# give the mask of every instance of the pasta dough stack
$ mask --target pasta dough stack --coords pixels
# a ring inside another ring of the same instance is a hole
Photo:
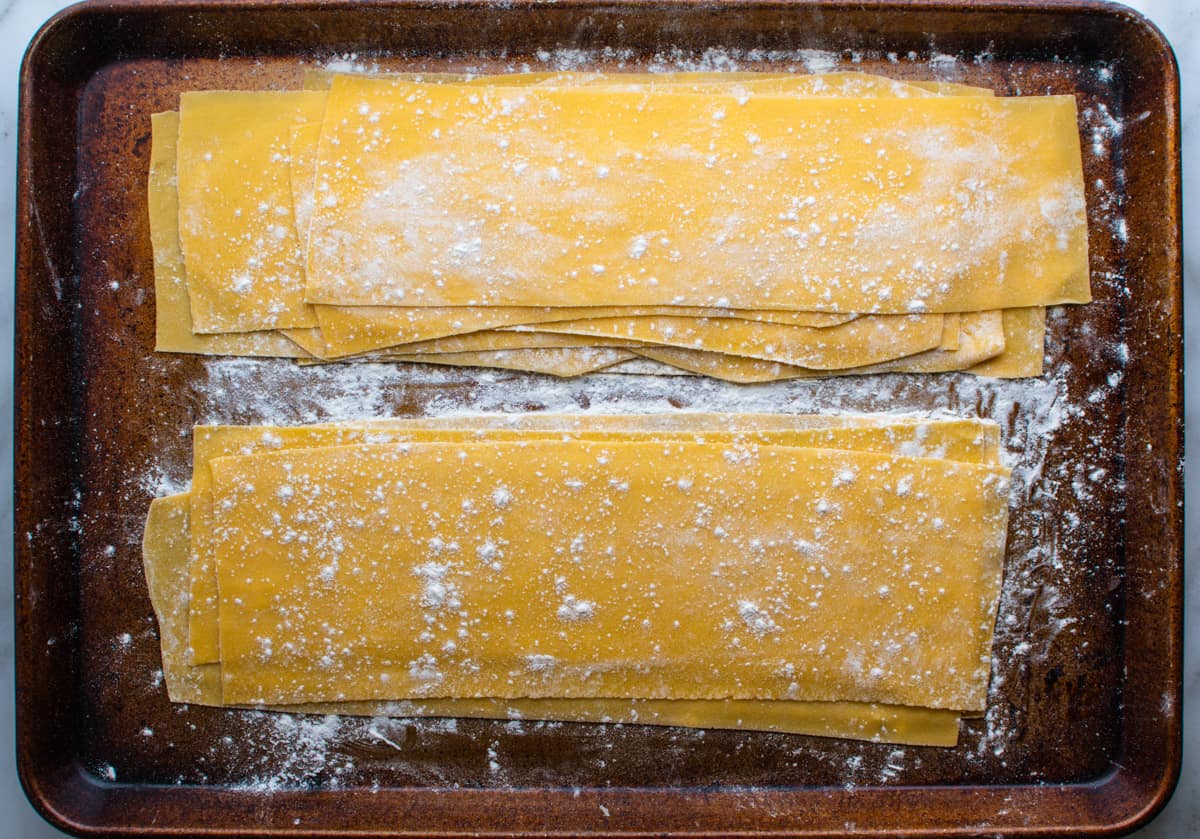
[[[532,74],[483,77],[312,74],[302,90],[183,93],[179,112],[154,115],[150,192],[160,351],[295,357],[305,362],[395,360],[504,367],[570,375],[603,368],[689,372],[742,382],[848,373],[967,371],[994,377],[1041,374],[1046,306],[1090,300],[1082,168],[1073,96],[997,98],[987,90],[951,84],[903,83],[863,74]]]
[[[783,731],[930,745],[954,745],[960,717],[984,710],[1006,529],[1008,470],[998,463],[998,427],[989,421],[681,413],[672,415],[471,417],[284,427],[197,426],[191,493],[157,499],[151,506],[144,542],[145,572],[160,626],[164,674],[172,701],[328,713],[610,721]]]

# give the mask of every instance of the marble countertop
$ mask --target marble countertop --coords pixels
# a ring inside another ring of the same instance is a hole
[[[1185,215],[1185,321],[1200,324],[1200,208],[1196,207],[1200,150],[1197,134],[1200,129],[1200,85],[1186,83],[1200,78],[1200,4],[1190,0],[1127,0],[1127,4],[1145,14],[1162,29],[1175,48],[1184,82],[1182,95]],[[40,24],[68,3],[58,0],[0,0],[0,45],[10,57],[0,63],[0,265],[7,272],[13,264],[17,90],[20,55]],[[11,540],[4,538],[0,550],[0,835],[36,839],[64,835],[43,822],[26,801],[16,779],[13,738],[13,621]],[[1200,835],[1200,655],[1200,623],[1187,626],[1185,682],[1185,755],[1180,784],[1172,801],[1158,819],[1136,834],[1141,839],[1164,839]],[[13,284],[8,277],[0,285],[0,437],[0,486],[4,494],[0,508],[0,533],[11,533],[13,516],[11,495],[13,378]],[[1186,533],[1187,595],[1189,605],[1200,602],[1199,528]],[[1200,401],[1200,376],[1188,380],[1185,414],[1188,421],[1187,450],[1198,451],[1200,424],[1194,416]],[[1192,459],[1186,468],[1187,521],[1200,518],[1200,459]],[[1186,365],[1191,371],[1200,370],[1200,339],[1194,329],[1186,335]]]

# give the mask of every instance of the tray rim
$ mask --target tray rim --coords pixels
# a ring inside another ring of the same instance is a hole
[[[17,771],[24,793],[37,812],[53,825],[76,835],[293,835],[276,829],[150,827],[111,828],[87,817],[112,808],[138,810],[137,794],[147,789],[180,801],[206,790],[211,805],[232,804],[236,792],[223,787],[128,785],[102,780],[73,760],[49,772],[31,762],[37,743],[30,736],[28,696],[34,649],[44,648],[47,638],[39,635],[27,585],[36,550],[20,535],[30,530],[29,453],[35,449],[36,421],[28,409],[27,370],[32,318],[27,301],[41,226],[32,197],[31,143],[36,130],[32,117],[38,92],[33,79],[35,65],[58,31],[85,17],[148,12],[168,7],[174,11],[323,10],[334,8],[412,10],[452,7],[464,11],[526,10],[542,5],[538,0],[510,0],[500,6],[481,0],[116,0],[84,0],[53,15],[34,35],[20,63],[16,227],[16,315],[14,327],[14,565]],[[1165,607],[1173,631],[1167,641],[1174,657],[1168,661],[1175,712],[1169,723],[1174,741],[1156,775],[1149,779],[1120,764],[1098,778],[1075,784],[899,787],[858,788],[855,798],[897,799],[891,806],[902,806],[904,794],[919,790],[950,797],[1000,795],[1009,807],[1058,805],[1083,815],[1103,812],[1105,799],[1134,802],[1107,822],[1080,822],[993,828],[963,825],[901,828],[913,835],[973,835],[983,830],[1001,835],[1119,835],[1148,823],[1168,802],[1179,776],[1181,759],[1183,571],[1183,363],[1182,248],[1179,69],[1172,47],[1160,30],[1139,11],[1105,0],[777,0],[553,0],[554,7],[571,9],[604,8],[769,8],[817,7],[835,14],[841,9],[889,12],[937,11],[1007,13],[1041,11],[1085,13],[1113,18],[1151,38],[1165,72],[1164,111],[1168,157],[1164,162],[1172,200],[1166,209],[1172,241],[1168,250],[1171,320],[1178,325],[1178,340],[1168,345],[1173,377],[1171,384],[1173,462],[1162,459],[1171,478],[1167,496],[1173,501],[1170,549],[1162,552],[1176,563],[1164,572],[1176,584]],[[476,801],[485,809],[534,794],[546,805],[581,799],[594,810],[595,802],[634,796],[654,806],[679,806],[680,800],[711,801],[739,793],[693,789],[585,788],[581,792],[564,789],[489,789],[445,791],[420,788],[387,791]],[[284,801],[297,796],[339,799],[339,791],[288,791],[272,794]],[[791,825],[777,830],[736,831],[722,835],[773,833],[820,835]],[[481,836],[512,835],[512,829],[463,829]],[[324,830],[319,835],[365,835],[360,830]],[[777,788],[775,795],[802,795],[812,790]],[[574,835],[578,830],[539,830],[543,835]],[[386,835],[462,835],[422,831]],[[600,830],[595,835],[630,835],[628,831]],[[705,830],[685,832],[689,835],[717,835]]]

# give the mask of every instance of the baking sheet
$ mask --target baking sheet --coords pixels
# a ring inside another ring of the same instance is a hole
[[[1084,832],[1135,821],[1159,801],[1178,764],[1181,529],[1178,157],[1174,66],[1164,43],[1130,14],[1094,4],[888,7],[839,4],[570,4],[555,5],[188,4],[122,3],[71,9],[41,34],[24,66],[18,233],[17,551],[20,768],[37,804],[64,823],[108,829],[434,832],[546,830],[583,831],[977,831],[1017,834],[1051,826]],[[577,380],[421,366],[349,365],[299,369],[285,362],[154,355],[151,258],[144,197],[151,112],[174,108],[183,89],[291,87],[310,66],[411,70],[678,69],[846,70],[992,86],[1000,93],[1076,93],[1084,144],[1095,303],[1051,313],[1045,378],[1003,382],[958,375],[861,377],[741,387],[690,377],[590,376]],[[925,749],[760,733],[519,722],[305,718],[169,705],[158,670],[157,636],[139,562],[140,531],[150,497],[184,488],[190,468],[190,427],[197,422],[284,422],[474,411],[652,411],[683,409],[980,414],[998,420],[1017,480],[988,714],[966,725],[956,750]]]

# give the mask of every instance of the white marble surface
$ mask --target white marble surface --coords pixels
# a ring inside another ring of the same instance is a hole
[[[16,778],[13,745],[13,682],[11,541],[7,537],[12,525],[11,478],[13,295],[11,277],[0,275],[0,468],[0,592],[0,836],[37,839],[64,835],[42,822],[24,798]],[[1185,216],[1185,319],[1190,325],[1200,323],[1200,207],[1196,206],[1200,152],[1197,135],[1200,130],[1200,5],[1192,0],[1129,0],[1128,4],[1143,12],[1167,34],[1179,57],[1183,86],[1183,124]],[[66,3],[61,0],[0,0],[0,51],[9,57],[0,62],[0,272],[10,272],[13,261],[17,81],[20,55],[40,24]],[[1188,636],[1185,682],[1185,757],[1181,783],[1171,803],[1159,818],[1136,835],[1143,839],[1170,839],[1200,835],[1200,670],[1200,627],[1192,623]],[[1200,599],[1200,531],[1194,527],[1187,535],[1187,590],[1189,607]],[[1200,376],[1192,375],[1187,389],[1188,451],[1198,451],[1200,422],[1194,421],[1200,395]],[[1200,504],[1199,458],[1193,457],[1187,468],[1187,520],[1196,521]],[[1190,371],[1200,370],[1200,341],[1194,328],[1187,334],[1186,359]]]

